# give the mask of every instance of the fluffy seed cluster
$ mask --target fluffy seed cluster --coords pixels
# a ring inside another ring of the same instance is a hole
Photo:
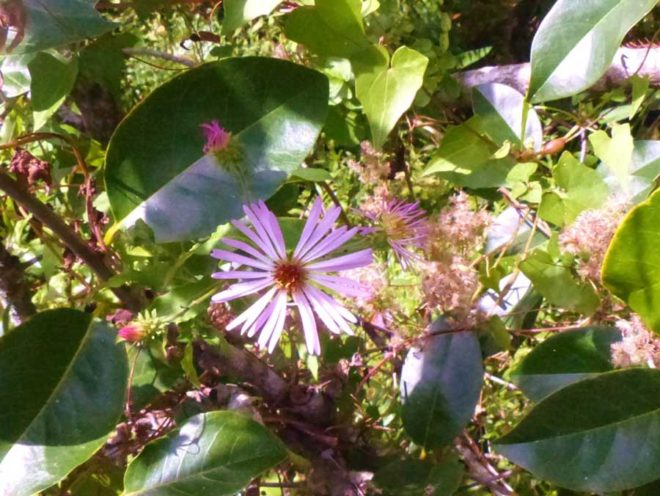
[[[352,299],[353,305],[364,313],[369,318],[375,314],[380,306],[378,300],[387,286],[387,282],[384,275],[386,270],[384,266],[375,263],[368,266],[341,272],[340,275],[348,279],[358,282],[364,290],[363,294]]]
[[[360,144],[361,152],[360,161],[352,160],[348,162],[349,167],[357,173],[364,184],[373,184],[388,178],[390,171],[390,164],[385,158],[383,154],[375,150],[369,141],[364,141]]]
[[[623,336],[622,340],[611,345],[612,362],[618,367],[647,366],[654,368],[660,368],[660,340],[652,333],[648,331],[641,321],[638,316],[634,316],[629,320],[620,320],[615,324],[620,330]]]
[[[467,320],[472,313],[472,299],[479,285],[478,275],[474,269],[470,267],[466,260],[460,256],[453,256],[450,261],[430,262],[423,262],[422,267],[423,276],[422,283],[422,290],[429,308],[446,314],[451,314],[455,321],[459,322],[463,325],[468,326]]]
[[[438,259],[443,258],[443,254],[450,253],[466,255],[478,248],[483,240],[483,234],[492,221],[490,214],[483,210],[475,210],[471,208],[468,195],[463,192],[459,192],[450,199],[449,204],[434,221],[429,224],[429,243],[427,248],[430,259]]]
[[[560,236],[560,244],[564,251],[579,256],[577,270],[581,277],[596,282],[600,280],[601,267],[606,251],[615,232],[625,213],[625,203],[611,199],[606,206],[597,210],[588,210],[581,213],[576,219]]]

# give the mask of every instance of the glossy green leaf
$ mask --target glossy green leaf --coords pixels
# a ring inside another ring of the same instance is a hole
[[[631,308],[638,313],[648,327],[660,334],[660,249],[658,249],[660,240],[660,190],[630,211],[617,230],[606,254],[602,269],[602,277],[604,285],[617,296],[628,302]]]
[[[300,179],[304,181],[311,182],[319,182],[330,181],[332,180],[332,176],[327,170],[318,168],[301,168],[296,170],[291,173],[292,178]]]
[[[433,336],[424,340],[423,349],[413,348],[408,352],[402,369],[400,386],[402,405],[401,416],[404,428],[410,437],[418,444],[427,448],[439,447],[450,443],[453,438],[458,435],[471,419],[480,394],[483,378],[482,357],[476,332],[451,332]],[[434,326],[434,331],[442,330],[442,324],[439,320]]]
[[[629,171],[632,160],[634,145],[629,124],[615,124],[612,128],[612,136],[610,138],[605,131],[600,130],[593,133],[589,136],[589,140],[593,147],[595,153],[609,173],[615,178],[620,188],[616,193],[625,195],[625,197],[631,197],[631,179]]]
[[[629,199],[630,203],[638,203],[644,200],[652,189],[656,180],[660,175],[660,140],[649,140],[647,141],[634,141],[630,160],[623,162],[624,167],[616,173],[603,161],[597,170],[602,174],[612,194],[618,197]]]
[[[592,286],[578,280],[572,273],[569,267],[558,260],[554,260],[547,251],[536,250],[520,264],[520,268],[527,277],[532,281],[534,288],[546,298],[550,304],[566,309],[589,315],[598,307],[599,300]]]
[[[628,489],[656,480],[660,474],[660,371],[651,369],[629,369],[610,372],[572,384],[556,392],[537,404],[513,430],[495,443],[495,449],[510,460],[528,470],[538,477],[563,487],[579,491],[607,492]]]
[[[523,391],[532,400],[537,401],[561,388],[573,383],[614,369],[611,360],[611,345],[621,339],[621,333],[617,328],[609,327],[587,327],[580,329],[562,332],[552,336],[538,345],[519,363],[510,370],[509,376]]]
[[[287,453],[282,443],[263,426],[246,416],[232,411],[214,411],[193,416],[173,434],[149,444],[141,454],[129,465],[125,477],[125,496],[147,495],[152,496],[181,495],[197,496],[203,494],[212,494],[216,496],[232,496],[243,488],[253,479],[266,470],[285,460]]]
[[[482,126],[482,117],[474,116],[461,125],[449,127],[438,150],[433,156],[423,175],[436,174],[457,185],[475,189],[500,187],[507,183],[507,176],[511,169],[515,165],[515,161],[508,157],[498,159],[493,156],[499,147],[493,141],[484,136],[480,130]]]
[[[74,310],[63,309],[46,311],[35,316],[0,340],[0,494],[16,496],[30,495],[53,485],[90,457],[101,447],[116,424],[122,412],[128,373],[127,357],[123,345],[115,343],[116,332],[101,322],[93,321],[91,315]]]
[[[239,59],[228,59],[190,70],[159,87],[127,116],[112,137],[107,154],[105,176],[107,191],[115,218],[127,227],[142,219],[152,228],[158,242],[192,239],[213,233],[217,226],[233,218],[242,217],[242,203],[270,197],[285,180],[290,172],[298,168],[313,146],[324,121],[327,110],[328,82],[320,73],[288,62],[269,58],[247,57]],[[232,134],[230,149],[223,155],[204,154],[202,150],[205,141],[199,125],[216,119]]]
[[[494,142],[501,145],[507,140],[519,146],[526,144],[531,144],[531,148],[537,151],[541,148],[543,139],[541,123],[535,110],[524,100],[524,96],[514,89],[506,85],[497,83],[491,83],[478,86],[473,89],[472,94],[474,113],[482,117],[482,124],[481,129],[485,131]],[[527,112],[524,131],[523,128],[524,112]]]
[[[26,55],[7,56],[2,59],[0,67],[0,73],[2,77],[2,92],[5,97],[12,98],[26,93],[30,90],[31,80],[30,72],[28,66],[29,62],[34,58],[34,54],[28,54]]]
[[[555,180],[556,190],[551,190],[544,193],[539,209],[539,215],[545,220],[559,226],[564,226],[572,223],[582,211],[590,209],[596,209],[602,206],[608,196],[609,191],[607,186],[598,172],[582,164],[570,152],[564,152],[553,171],[553,176]]]
[[[78,72],[78,62],[76,57],[70,60],[45,52],[40,52],[32,59],[28,65],[31,77],[31,100],[34,113],[34,129],[36,130],[42,127],[46,122],[58,109],[73,88]]]
[[[528,93],[533,101],[548,101],[573,95],[590,87],[602,76],[611,64],[626,33],[656,5],[656,0],[582,0],[578,2],[571,0],[558,0],[543,20],[534,37],[531,49],[531,78]]]
[[[283,1],[281,0],[225,0],[223,3],[225,14],[222,25],[222,32],[226,35],[230,34],[235,30],[252,20],[260,16],[267,15],[278,5]]]
[[[94,7],[95,3],[87,0],[23,0],[25,10],[26,24],[24,37],[12,51],[12,54],[20,54],[36,52],[65,45],[101,35],[113,29],[117,25],[104,19]],[[11,44],[11,37],[7,44]]]
[[[415,50],[402,46],[395,51],[391,58],[389,65],[374,71],[367,71],[359,70],[356,80],[356,94],[363,106],[363,110],[369,122],[374,146],[379,149],[385,142],[389,133],[403,114],[412,104],[416,94],[421,87],[428,62],[428,58]]]
[[[287,16],[285,27],[286,36],[290,39],[302,44],[316,55],[349,58],[356,53],[369,48],[370,44],[365,34],[361,10],[362,5],[360,0],[316,0],[314,6],[305,6],[297,8]]]
[[[382,496],[417,496],[421,495],[440,496],[451,496],[458,489],[464,473],[464,467],[455,455],[445,458],[439,463],[411,459],[392,462],[375,472],[373,482],[382,491]]]

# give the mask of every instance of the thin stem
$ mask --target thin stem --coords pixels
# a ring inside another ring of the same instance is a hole
[[[21,205],[43,224],[49,228],[60,240],[96,274],[100,281],[105,282],[111,278],[114,274],[113,270],[106,264],[102,256],[90,249],[86,242],[82,239],[47,206],[20,186],[17,182],[4,172],[0,172],[0,189],[15,201]],[[111,288],[116,296],[130,309],[141,307],[141,303],[136,300],[126,288]]]

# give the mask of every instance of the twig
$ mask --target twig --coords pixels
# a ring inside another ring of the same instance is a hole
[[[455,446],[457,450],[461,455],[468,469],[470,477],[490,490],[493,495],[498,496],[511,496],[515,494],[513,490],[503,479],[503,475],[497,472],[479,450],[473,440],[466,435],[455,439]]]
[[[36,308],[32,302],[32,293],[24,277],[23,269],[19,259],[8,252],[3,243],[0,243],[0,298],[3,302],[4,306],[9,308],[10,316],[11,320],[14,325],[19,325],[35,313],[36,313]]]
[[[47,206],[20,186],[17,182],[4,172],[0,172],[0,190],[4,191],[7,195],[20,204],[53,232],[60,240],[94,272],[101,282],[107,282],[114,274],[113,270],[107,265],[102,256],[91,250],[85,242]],[[130,293],[127,288],[110,288],[128,309],[135,309],[141,307],[141,302]]]
[[[179,56],[172,54],[155,50],[149,48],[139,47],[137,48],[126,48],[122,49],[123,53],[130,56],[149,56],[172,62],[180,64],[189,67],[194,67],[198,64],[195,61],[188,58]]]
[[[350,227],[351,224],[341,203],[335,193],[330,186],[326,181],[321,181],[319,184],[322,189],[326,192],[336,206],[340,208],[340,217],[345,224]]]

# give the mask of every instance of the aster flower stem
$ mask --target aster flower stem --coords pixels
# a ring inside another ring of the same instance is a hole
[[[318,183],[325,193],[329,196],[332,201],[340,210],[340,217],[343,223],[350,227],[351,225],[350,221],[342,205],[334,191],[330,185],[325,181],[321,181],[323,182]]]

